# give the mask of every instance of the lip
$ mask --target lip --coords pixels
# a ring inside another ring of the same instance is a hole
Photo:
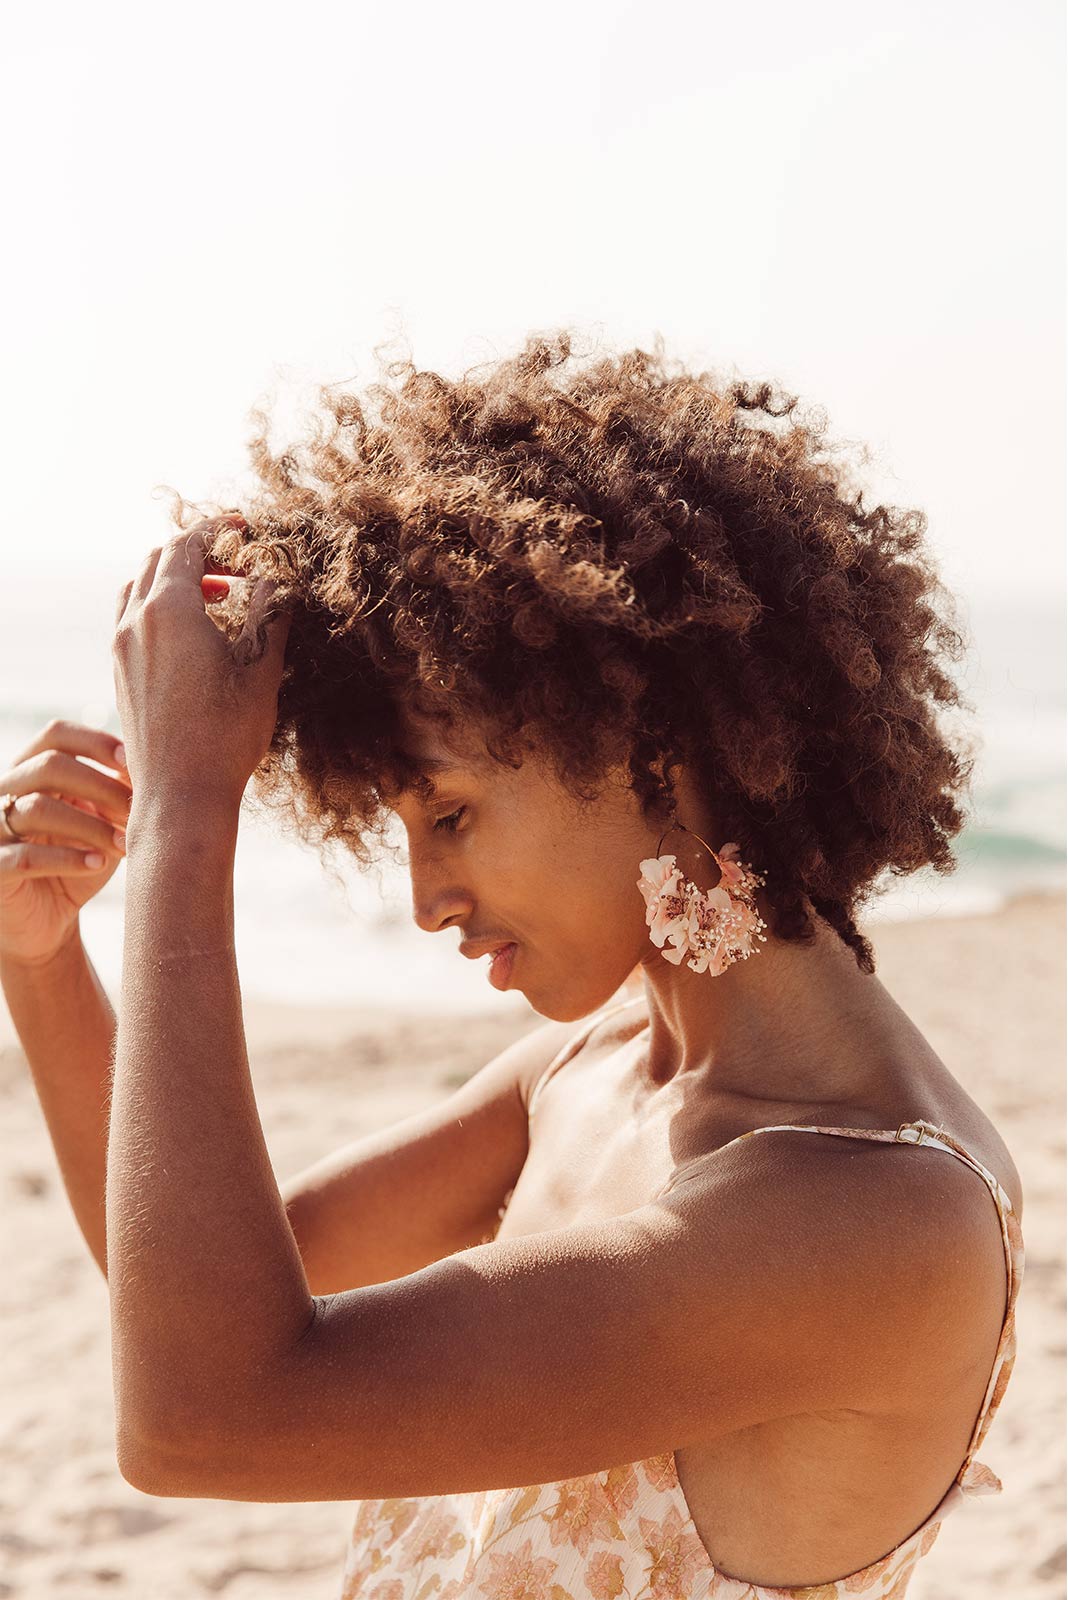
[[[468,959],[476,959],[487,954],[494,954],[515,941],[499,941],[471,940],[461,942],[458,948],[461,954]]]
[[[491,962],[488,974],[489,981],[493,987],[499,990],[505,990],[509,985],[517,947],[514,941],[499,948]]]

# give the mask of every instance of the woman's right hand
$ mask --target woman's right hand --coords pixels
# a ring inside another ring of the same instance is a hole
[[[0,957],[31,965],[46,963],[74,935],[80,910],[111,878],[125,852],[124,842],[117,842],[114,829],[126,830],[133,790],[122,757],[122,744],[114,735],[71,722],[53,721],[0,774],[0,795],[17,797],[6,816],[16,838],[0,824]],[[119,776],[111,777],[79,760],[80,755],[114,770]],[[88,866],[85,856],[95,851],[102,860],[100,866]]]

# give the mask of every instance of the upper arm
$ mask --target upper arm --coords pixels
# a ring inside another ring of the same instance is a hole
[[[916,1380],[930,1339],[953,1342],[975,1305],[973,1282],[991,1240],[969,1195],[963,1218],[951,1192],[941,1212],[938,1184],[924,1193],[919,1163],[905,1192],[896,1172],[880,1196],[869,1171],[752,1148],[626,1215],[484,1244],[399,1279],[329,1297],[281,1368],[194,1432],[168,1465],[156,1464],[155,1492],[271,1501],[424,1495],[560,1481],[738,1431],[775,1417],[840,1407],[876,1409]]]
[[[500,1207],[523,1167],[528,1147],[527,1101],[532,1083],[575,1030],[574,1025],[550,1022],[537,1026],[507,1047],[450,1095],[388,1127],[353,1141],[290,1178],[280,1189],[312,1294],[324,1294],[396,1278],[485,1239],[495,1231]]]

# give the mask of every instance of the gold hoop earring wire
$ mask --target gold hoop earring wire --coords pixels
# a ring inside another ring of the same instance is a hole
[[[673,820],[661,835],[655,853],[656,858],[660,856],[660,849],[664,840],[670,832],[678,828],[688,832],[699,839],[715,860],[719,862],[718,853],[700,835],[677,820]]]

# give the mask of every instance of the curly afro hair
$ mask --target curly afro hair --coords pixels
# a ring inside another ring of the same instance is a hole
[[[236,516],[214,510],[210,551],[230,571],[272,578],[292,617],[275,734],[251,788],[324,856],[337,844],[368,866],[386,840],[395,795],[425,783],[403,756],[401,709],[479,734],[488,757],[516,767],[527,749],[541,750],[579,803],[595,798],[607,769],[625,761],[644,816],[666,824],[673,810],[672,768],[685,762],[721,827],[764,872],[774,935],[810,943],[813,912],[835,929],[866,973],[875,972],[874,951],[853,920],[881,874],[955,870],[949,842],[966,822],[958,801],[976,759],[937,724],[937,706],[972,708],[943,667],[967,647],[924,543],[925,513],[882,505],[867,510],[842,446],[827,445],[824,413],[797,414],[798,400],[765,382],[727,381],[665,359],[660,336],[652,352],[576,354],[570,331],[529,335],[517,355],[472,369],[454,381],[398,360],[361,396],[324,386],[305,440],[277,454],[268,444],[268,415],[257,408],[250,453],[258,482]],[[178,497],[172,519],[182,528],[205,510]]]

